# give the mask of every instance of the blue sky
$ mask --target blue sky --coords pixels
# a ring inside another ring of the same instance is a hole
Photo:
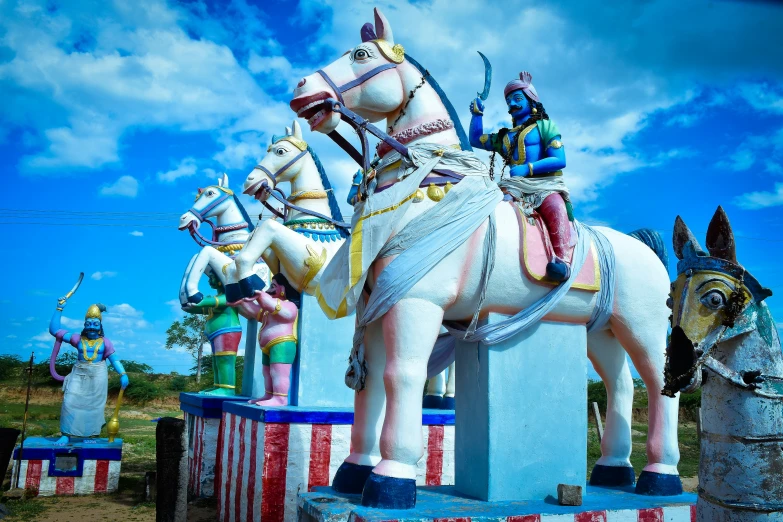
[[[601,2],[476,2],[472,0],[345,2],[332,1],[118,2],[0,1],[0,174],[8,189],[0,211],[0,231],[4,236],[1,352],[48,357],[53,339],[45,331],[57,297],[68,290],[81,270],[87,279],[66,309],[67,327],[78,329],[88,305],[99,300],[109,306],[104,328],[123,358],[145,361],[160,371],[186,371],[192,365],[186,354],[163,350],[165,328],[180,315],[176,301],[181,274],[197,246],[186,233],[177,231],[177,219],[192,203],[194,192],[226,172],[236,190],[269,143],[295,117],[286,104],[297,81],[359,42],[360,25],[371,20],[375,4],[386,13],[398,42],[436,77],[468,125],[468,104],[482,85],[483,70],[477,49],[491,58],[495,73],[484,124],[497,127],[507,119],[500,89],[521,70],[529,70],[544,105],[563,133],[568,162],[566,173],[578,219],[630,231],[641,226],[659,229],[669,241],[674,217],[680,213],[701,240],[717,204],[725,206],[737,236],[739,260],[764,284],[783,294],[783,277],[778,268],[783,245],[783,8],[764,2],[692,1]],[[305,135],[321,157],[342,202],[355,167],[338,148],[321,135]],[[780,296],[767,299],[778,321],[783,321]],[[252,216],[261,209],[242,196]]]

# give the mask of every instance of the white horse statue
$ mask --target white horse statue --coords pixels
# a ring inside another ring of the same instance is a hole
[[[363,193],[370,195],[356,204],[350,237],[319,276],[309,281],[307,291],[315,292],[321,307],[331,317],[341,317],[357,310],[357,331],[364,339],[352,354],[352,368],[346,378],[356,390],[352,450],[333,480],[335,490],[361,493],[364,506],[410,509],[415,503],[416,465],[422,455],[422,391],[427,375],[427,364],[444,320],[470,322],[493,312],[516,314],[542,299],[550,290],[526,278],[520,266],[520,222],[514,206],[506,202],[483,163],[470,152],[459,149],[456,115],[450,114],[431,77],[415,64],[394,39],[389,22],[376,9],[374,30],[370,23],[361,28],[362,42],[332,63],[300,81],[289,106],[317,132],[333,133],[341,119],[355,127],[362,141]],[[661,396],[668,313],[666,302],[669,286],[667,270],[649,247],[628,235],[603,227],[596,229],[614,249],[614,288],[604,288],[614,299],[604,326],[587,334],[589,358],[606,385],[609,399],[599,470],[612,470],[622,477],[630,476],[632,382],[625,356],[627,352],[648,388],[649,411],[648,462],[636,488],[655,493],[655,483],[679,483],[677,431],[678,400]],[[543,319],[586,325],[596,308],[599,294],[572,288]],[[238,277],[244,296],[253,292],[252,256],[266,249],[287,230],[278,224],[267,223],[238,258]],[[381,137],[391,149],[370,169],[367,130]],[[577,223],[576,261],[586,257],[585,236],[593,233]],[[306,257],[304,241],[286,240],[281,246],[292,250],[289,260]],[[371,122],[392,121],[394,140],[371,126]],[[302,267],[280,263],[295,279],[306,273]],[[284,143],[279,157],[296,154],[295,148]]]
[[[242,250],[227,269],[230,275],[234,273],[234,267],[247,278],[252,275],[252,266],[260,256],[268,264],[273,273],[282,273],[293,287],[302,292],[313,295],[323,269],[343,243],[348,235],[348,225],[344,223],[329,181],[319,158],[303,139],[299,124],[295,120],[291,128],[287,128],[284,136],[275,136],[267,154],[246,178],[243,191],[264,202],[273,194],[287,209],[283,224],[270,218],[259,224]],[[238,301],[241,297],[237,283],[229,283],[227,287],[227,297],[230,302]],[[285,182],[291,183],[291,194],[284,200],[278,196],[278,185]],[[252,282],[254,290],[262,290],[264,285],[254,278]],[[244,296],[253,296],[251,291]]]
[[[229,182],[228,176],[224,174],[215,185],[199,188],[193,206],[180,217],[178,229],[188,230],[202,249],[191,258],[181,282],[179,299],[182,305],[199,302],[203,297],[198,288],[199,281],[209,266],[224,286],[228,283],[227,265],[231,265],[232,257],[244,247],[254,228],[250,217],[233,191],[228,188]],[[254,263],[253,270],[261,279],[267,280],[269,269],[262,263]],[[199,226],[205,222],[213,228],[212,238],[208,239],[199,233]]]

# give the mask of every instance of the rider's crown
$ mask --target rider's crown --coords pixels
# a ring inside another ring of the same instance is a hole
[[[535,102],[541,102],[534,87],[532,84],[532,76],[528,71],[524,71],[519,74],[519,79],[513,80],[506,85],[504,89],[504,96],[507,96],[511,92],[521,89],[529,98]]]
[[[96,318],[102,321],[102,312],[106,310],[105,306],[101,304],[92,304],[88,309],[85,316],[85,320],[92,318]]]

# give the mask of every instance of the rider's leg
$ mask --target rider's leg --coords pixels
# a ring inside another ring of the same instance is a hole
[[[571,227],[565,202],[561,194],[553,193],[546,197],[538,209],[538,211],[547,227],[554,252],[555,258],[549,262],[546,268],[548,278],[557,281],[563,281],[569,278],[570,268],[568,264],[570,256],[570,233]]]
[[[278,344],[272,347],[270,353],[270,370],[272,385],[270,389],[272,396],[268,399],[260,401],[256,404],[271,406],[283,406],[288,405],[289,400],[288,396],[290,385],[290,378],[291,368],[295,358],[296,352],[296,341],[286,341]]]
[[[236,394],[235,387],[235,375],[236,357],[238,345],[241,339],[242,331],[225,333],[217,336],[212,340],[213,362],[214,382],[215,386],[206,393],[211,395],[226,396],[233,396]]]

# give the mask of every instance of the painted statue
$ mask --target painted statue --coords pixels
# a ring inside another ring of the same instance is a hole
[[[523,71],[518,78],[506,84],[504,95],[513,123],[513,129],[503,128],[498,133],[484,134],[482,121],[484,106],[481,95],[470,104],[471,118],[469,134],[471,146],[500,154],[505,165],[510,165],[510,178],[500,179],[498,183],[502,190],[521,202],[528,216],[535,210],[542,219],[550,238],[553,254],[551,261],[546,265],[546,275],[552,281],[563,281],[569,278],[570,272],[568,263],[571,249],[571,226],[569,221],[573,221],[568,190],[563,180],[563,170],[566,165],[565,151],[559,129],[549,117],[532,83],[532,75]]]
[[[249,403],[264,406],[288,406],[291,369],[297,353],[297,329],[298,311],[300,304],[300,294],[282,274],[275,274],[267,292],[257,291],[253,297],[243,299],[236,305],[249,314],[253,314],[261,326],[258,335],[259,346],[262,353],[262,359],[265,393],[263,397],[250,399]]]
[[[674,231],[674,247],[678,260],[676,281],[672,284],[669,304],[672,309],[672,332],[667,354],[665,394],[688,393],[702,386],[701,407],[702,423],[697,520],[707,522],[783,521],[783,483],[780,479],[783,468],[783,355],[776,325],[764,300],[771,295],[737,260],[733,231],[723,210],[719,206],[706,231],[706,253],[679,216],[676,221]]]
[[[215,185],[199,188],[193,206],[179,218],[179,230],[188,230],[202,249],[192,257],[185,271],[180,287],[179,298],[182,306],[200,302],[204,297],[197,287],[208,266],[225,290],[229,268],[233,270],[232,259],[245,245],[254,228],[250,218],[238,198],[228,186],[228,177],[224,174]],[[263,282],[269,279],[269,267],[264,263],[255,261],[252,266],[253,271]],[[212,239],[205,238],[198,231],[201,224],[207,222],[213,229]],[[213,218],[217,223],[212,223]]]
[[[303,139],[299,124],[295,120],[284,136],[274,136],[267,154],[248,176],[244,185],[244,192],[265,203],[273,195],[287,210],[281,216],[283,223],[270,219],[263,221],[252,234],[246,247],[236,256],[235,263],[227,269],[232,281],[238,281],[245,286],[241,290],[238,284],[229,284],[226,290],[230,303],[252,295],[257,290],[263,290],[265,285],[251,273],[253,264],[260,256],[269,266],[274,274],[282,273],[297,291],[313,294],[324,267],[343,243],[348,233],[330,183],[318,157]],[[291,195],[281,198],[278,184],[291,182]]]
[[[57,380],[63,381],[63,390],[64,394],[60,419],[60,429],[62,436],[55,444],[66,445],[71,437],[95,437],[100,434],[102,427],[105,423],[104,411],[107,399],[108,373],[106,360],[119,375],[122,391],[128,386],[129,380],[110,340],[103,335],[102,314],[107,308],[101,304],[94,304],[89,307],[85,316],[84,327],[81,333],[71,333],[61,328],[61,316],[69,296],[58,298],[58,304],[49,324],[49,332],[56,340],[52,356],[52,362],[56,358],[63,341],[77,349],[77,360],[71,372],[63,378],[56,373],[51,365],[52,376]]]
[[[339,59],[300,81],[289,106],[317,132],[332,133],[341,120],[355,128],[363,145],[361,154],[335,133],[329,135],[362,164],[364,174],[352,220],[351,235],[308,288],[330,318],[342,317],[356,311],[358,329],[345,382],[355,389],[355,422],[352,428],[352,450],[333,480],[334,489],[361,494],[366,506],[406,508],[414,506],[416,468],[423,451],[421,427],[422,395],[430,356],[444,320],[460,335],[490,343],[540,317],[590,326],[587,352],[608,390],[609,412],[597,470],[605,483],[632,484],[630,425],[633,389],[626,352],[647,385],[650,416],[647,463],[637,486],[639,493],[658,493],[660,484],[679,487],[677,429],[678,400],[662,396],[668,310],[665,305],[669,282],[666,269],[651,248],[635,238],[607,228],[592,229],[574,221],[575,249],[571,256],[571,277],[559,285],[543,286],[520,271],[520,228],[525,222],[491,178],[486,165],[471,152],[455,112],[429,73],[406,54],[383,15],[376,10],[375,27],[367,23],[361,30],[362,41]],[[591,243],[602,245],[603,257],[595,258],[602,268],[602,292],[570,288],[592,248]],[[279,232],[270,225],[267,236],[256,232],[250,242],[261,241],[235,273],[243,296],[255,294],[250,255],[263,252]],[[513,315],[501,333],[489,334],[477,321],[494,311]],[[383,139],[377,150],[380,163],[370,166],[367,131]],[[288,268],[288,279],[299,280],[307,272],[301,266]],[[370,122],[390,121],[387,135]],[[544,307],[533,313],[531,305],[544,299]],[[303,243],[296,258],[306,258]],[[295,156],[296,145],[285,144]],[[555,299],[568,292],[569,299]]]
[[[183,306],[183,310],[189,313],[197,313],[207,315],[204,333],[211,345],[214,382],[212,387],[199,392],[206,395],[234,396],[236,392],[236,360],[238,349],[242,336],[242,329],[237,309],[227,305],[223,284],[211,268],[207,267],[205,272],[208,277],[209,286],[216,290],[216,295],[206,296],[196,303],[188,303]]]

